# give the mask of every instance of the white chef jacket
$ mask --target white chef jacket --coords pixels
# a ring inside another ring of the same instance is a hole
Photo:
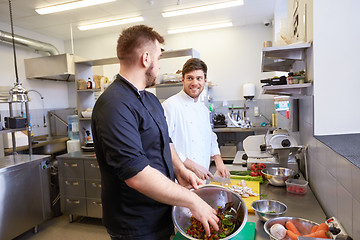
[[[172,96],[163,102],[163,108],[164,108],[170,136],[175,146],[177,152],[181,160],[185,161],[187,158],[197,163],[207,169],[209,169],[210,161],[210,157],[220,153],[217,141],[217,136],[212,130],[210,123],[210,116],[209,111],[201,101],[194,102],[194,99],[189,96],[182,90],[180,92]]]

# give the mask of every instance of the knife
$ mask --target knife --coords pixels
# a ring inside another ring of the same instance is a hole
[[[226,178],[218,176],[214,176],[211,180],[211,181],[218,182],[222,184],[231,184],[231,180],[228,178]]]

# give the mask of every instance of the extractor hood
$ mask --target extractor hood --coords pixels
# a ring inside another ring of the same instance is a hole
[[[75,77],[75,69],[74,62],[79,61],[86,60],[71,54],[60,54],[56,47],[51,44],[32,39],[17,35],[14,35],[14,43],[19,46],[45,53],[50,54],[50,56],[40,57],[28,59],[24,59],[25,65],[25,70],[26,78],[31,79],[42,79],[46,80],[67,81],[74,81]],[[7,44],[12,44],[13,39],[11,34],[7,32],[0,30],[0,42],[3,42]]]
[[[24,60],[25,66],[25,70],[26,78],[31,79],[56,80],[59,81],[74,81],[75,77],[75,61],[80,60],[80,58],[72,54],[65,53],[65,54],[33,58]]]

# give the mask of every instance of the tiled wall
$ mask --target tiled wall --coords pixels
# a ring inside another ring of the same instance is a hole
[[[300,135],[301,143],[308,146],[308,158],[307,156],[309,175],[309,183],[312,190],[323,208],[324,211],[328,217],[335,216],[341,223],[349,235],[356,239],[360,239],[360,169],[343,157],[318,140],[313,135],[313,96],[301,98],[299,103],[300,115]]]

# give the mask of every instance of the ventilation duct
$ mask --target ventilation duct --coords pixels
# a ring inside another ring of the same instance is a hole
[[[14,35],[14,39],[15,43],[16,44],[20,46],[29,48],[34,49],[34,50],[48,53],[51,55],[58,55],[59,53],[58,49],[54,46],[48,43],[43,42],[27,38],[22,36],[16,35]],[[5,32],[0,30],[0,41],[2,41],[7,43],[12,44],[12,37],[11,33]]]

